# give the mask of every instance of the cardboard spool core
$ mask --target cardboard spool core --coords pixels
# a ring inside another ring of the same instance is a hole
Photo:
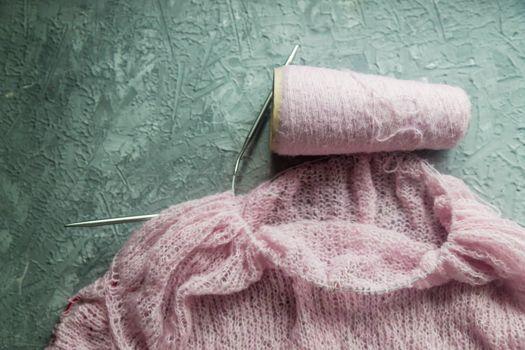
[[[273,147],[277,144],[278,132],[280,125],[280,113],[282,98],[282,67],[274,68],[273,91],[272,110],[270,126],[270,140],[269,144],[272,151],[276,149]]]

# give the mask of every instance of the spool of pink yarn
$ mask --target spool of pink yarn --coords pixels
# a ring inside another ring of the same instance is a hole
[[[463,137],[467,130],[470,117],[470,102],[466,93],[460,88],[442,84],[432,84],[353,72],[313,67],[293,65],[277,68],[274,73],[274,94],[270,144],[273,151],[283,155],[317,155],[391,151],[404,151],[420,149],[448,149],[454,147]]]

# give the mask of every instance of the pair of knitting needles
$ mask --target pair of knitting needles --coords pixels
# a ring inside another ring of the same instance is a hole
[[[231,189],[234,195],[235,193],[237,176],[239,171],[241,162],[246,152],[252,143],[254,139],[264,124],[264,116],[273,98],[273,90],[267,97],[244,142],[236,160],[232,177]],[[106,225],[128,223],[144,221],[157,217],[160,214],[149,214],[145,215],[131,216],[95,220],[71,223],[65,225],[65,227],[92,227]],[[286,66],[292,62],[300,45],[295,45],[291,53],[284,64]]]

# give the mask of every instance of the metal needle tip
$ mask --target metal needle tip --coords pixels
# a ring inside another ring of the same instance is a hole
[[[71,223],[64,225],[66,227],[92,227],[106,225],[127,223],[145,221],[156,217],[160,214],[149,214],[147,215],[132,216],[124,217],[114,218],[94,220],[81,222]]]

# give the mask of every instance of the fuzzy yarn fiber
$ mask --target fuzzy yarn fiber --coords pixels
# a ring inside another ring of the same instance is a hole
[[[304,164],[288,170],[245,195],[233,196],[230,191],[173,206],[135,232],[116,256],[105,275],[75,295],[61,317],[49,349],[425,349],[525,349],[525,230],[516,224],[501,218],[493,209],[477,200],[461,180],[439,174],[422,160],[411,154],[362,154],[336,157]]]
[[[293,65],[279,68],[274,71],[274,93],[271,134],[271,147],[274,152],[284,155],[315,155],[365,153],[388,151],[406,151],[418,149],[449,149],[455,146],[464,136],[468,128],[471,106],[468,96],[462,89],[448,85],[396,79],[389,77],[323,68]]]

